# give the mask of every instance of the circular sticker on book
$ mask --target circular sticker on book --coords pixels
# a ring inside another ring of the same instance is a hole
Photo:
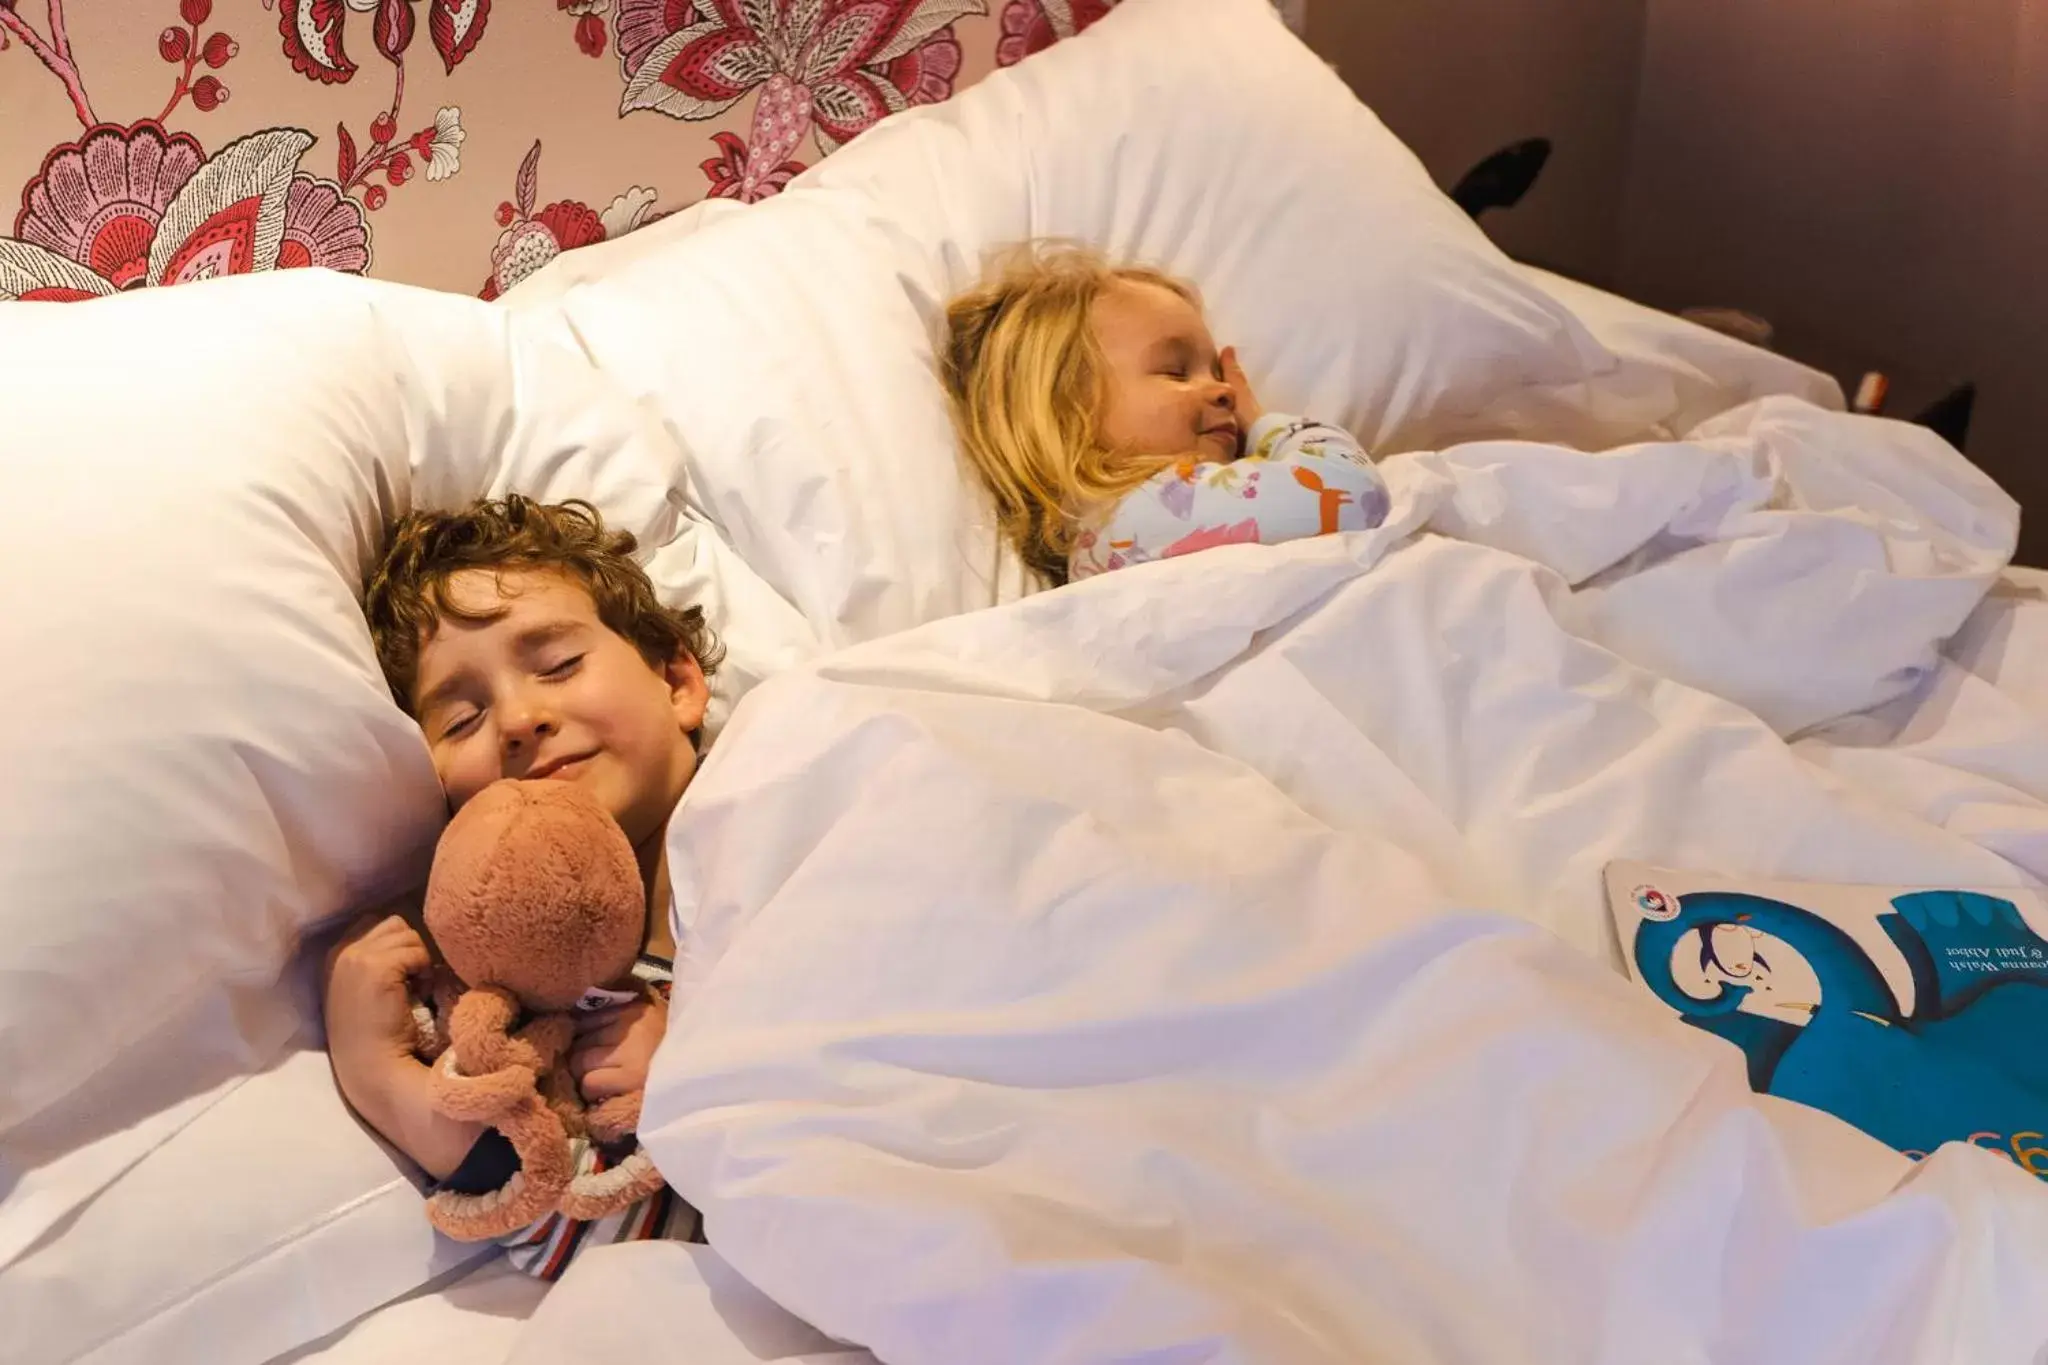
[[[1635,888],[1632,894],[1633,901],[1643,918],[1655,921],[1668,921],[1675,918],[1680,910],[1677,900],[1652,886],[1644,885]]]

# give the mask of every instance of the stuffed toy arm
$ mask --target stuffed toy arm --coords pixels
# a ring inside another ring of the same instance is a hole
[[[553,1211],[574,1174],[569,1132],[561,1114],[542,1097],[540,1076],[556,1069],[573,1035],[573,1023],[564,1016],[545,1016],[514,1035],[508,1031],[519,1015],[518,1001],[500,988],[483,987],[464,994],[448,1020],[451,1043],[433,1065],[433,1091],[436,1110],[450,1117],[485,1124],[508,1140],[519,1157],[519,1168],[501,1189],[482,1194],[464,1194],[446,1188],[429,1198],[428,1215],[436,1227],[457,1240],[491,1240],[506,1235]]]

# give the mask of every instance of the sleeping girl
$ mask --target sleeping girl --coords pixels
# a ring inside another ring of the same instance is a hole
[[[1085,248],[1039,244],[1018,249],[983,286],[953,301],[942,368],[963,446],[994,494],[1002,530],[1030,566],[1057,584],[1232,542],[1270,543],[1378,526],[1389,510],[1386,486],[1357,442],[1340,428],[1262,409],[1232,348],[1217,349],[1193,286],[1153,269],[1110,264]]]

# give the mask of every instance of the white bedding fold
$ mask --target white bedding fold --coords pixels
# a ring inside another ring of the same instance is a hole
[[[1950,451],[1906,428],[1771,401],[1718,420],[1692,440],[1606,456],[1497,443],[1389,461],[1396,511],[1382,531],[1270,549],[1236,547],[1142,568],[870,645],[764,685],[740,710],[669,834],[688,998],[657,1060],[642,1135],[735,1269],[795,1314],[890,1361],[1853,1361],[2022,1361],[2048,1337],[2048,1194],[2011,1164],[1966,1148],[1919,1166],[1824,1116],[1748,1093],[1738,1053],[1642,1004],[1613,971],[1597,872],[1616,856],[1833,881],[2013,883],[2048,870],[2007,858],[2048,848],[2048,747],[2002,775],[1967,763],[1972,723],[2008,737],[2035,723],[1938,654],[1998,577],[2016,524],[2011,502]],[[1946,685],[1957,705],[1916,762],[1949,775],[1916,790],[1898,765],[1867,781],[1855,730]]]

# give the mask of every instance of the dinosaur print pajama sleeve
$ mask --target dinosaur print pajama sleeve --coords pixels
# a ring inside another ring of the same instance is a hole
[[[1187,460],[1164,469],[1081,529],[1069,561],[1070,582],[1123,567],[1235,543],[1277,544],[1311,536],[1378,527],[1390,511],[1387,487],[1358,443],[1340,427],[1269,412],[1247,432],[1245,457],[1229,464],[1208,464]]]

